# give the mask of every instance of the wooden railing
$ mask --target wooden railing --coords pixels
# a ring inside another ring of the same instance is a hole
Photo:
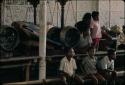
[[[33,84],[31,85],[35,84],[33,85],[38,84],[42,84],[44,85],[45,81],[47,83],[53,82],[57,82],[60,81],[60,78],[54,78],[43,80],[31,80],[30,82],[29,77],[30,73],[29,75],[30,67],[33,63],[34,64],[38,63],[40,59],[40,57],[38,56],[28,57],[22,56],[20,57],[16,57],[4,59],[0,59],[0,69],[11,68],[22,66],[26,67],[26,72],[25,70],[26,74],[25,77],[25,81],[23,82],[6,83],[2,84],[5,85],[29,85]],[[118,77],[123,76],[125,75],[125,69],[121,70],[117,72],[118,76]],[[54,59],[52,58],[58,58],[56,57],[61,58],[65,55],[52,55],[50,56],[45,57],[48,58],[46,59],[50,58]],[[98,56],[105,56],[107,53],[108,52],[100,51],[95,54]],[[118,50],[117,53],[117,55],[122,55],[120,56],[125,55],[125,50]],[[77,55],[80,59],[80,56],[86,56],[86,54],[76,54],[76,57]],[[16,61],[16,65],[15,63]],[[24,62],[21,62],[22,61]]]

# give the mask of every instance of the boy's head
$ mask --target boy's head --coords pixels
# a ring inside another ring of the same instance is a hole
[[[75,53],[73,48],[69,48],[67,46],[64,50],[66,56],[71,58],[71,57],[75,56]]]
[[[108,57],[111,59],[115,60],[116,58],[116,51],[113,49],[109,49],[108,52]]]
[[[91,19],[91,13],[85,13],[85,14],[82,19],[84,21],[92,20]]]
[[[94,11],[93,10],[92,15],[93,20],[98,21],[99,19],[99,12],[98,11]]]

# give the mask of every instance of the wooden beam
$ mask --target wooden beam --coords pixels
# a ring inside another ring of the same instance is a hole
[[[16,61],[20,61],[33,60],[40,59],[40,57],[38,56],[24,57],[26,56],[22,56],[18,57],[14,57],[10,58],[0,59],[0,63],[9,62]]]
[[[125,76],[125,70],[120,70],[122,71],[116,71],[116,76],[119,77]]]
[[[40,0],[40,5],[39,16],[39,20],[40,24],[39,22],[40,26],[40,30],[39,45],[39,55],[41,59],[40,58],[39,67],[39,81],[41,81],[46,78],[46,21],[47,23],[46,18],[47,13],[46,15],[47,12],[46,9],[47,9],[46,4],[46,0]]]
[[[30,85],[41,84],[42,82],[38,80],[33,80],[35,81],[29,81],[19,82],[9,83],[5,83],[2,85]]]

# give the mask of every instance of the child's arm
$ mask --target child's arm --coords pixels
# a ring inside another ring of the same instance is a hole
[[[71,76],[67,73],[63,71],[60,71],[60,76],[63,77],[68,77]]]

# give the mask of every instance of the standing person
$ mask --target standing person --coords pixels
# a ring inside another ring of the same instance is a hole
[[[77,26],[77,28],[80,32],[80,42],[78,46],[79,48],[83,48],[85,51],[85,47],[86,49],[89,48],[92,42],[91,36],[90,33],[90,29],[91,17],[91,13],[85,13],[85,15],[83,17],[82,21],[77,22],[75,25],[76,28]]]
[[[65,85],[69,85],[68,84],[67,80],[71,80],[74,79],[78,81],[79,83],[84,84],[84,82],[79,76],[75,74],[75,71],[77,68],[76,62],[74,58],[72,57],[76,54],[75,53],[73,48],[68,48],[64,49],[65,53],[65,57],[61,60],[60,64],[60,68],[59,69],[61,73],[61,78]]]
[[[96,51],[96,48],[97,50],[100,40],[100,39],[102,36],[100,24],[99,19],[99,12],[97,11],[93,11],[92,14],[92,18],[90,27],[91,29],[91,36],[93,41],[92,45]]]
[[[106,79],[110,81],[110,82],[115,80],[116,76],[116,71],[114,69],[114,61],[116,58],[116,51],[113,49],[109,49],[107,53],[109,55],[104,57],[98,58],[97,65],[97,66],[99,73],[103,75]],[[113,83],[114,83],[114,82],[113,81]]]
[[[100,84],[105,84],[106,82],[105,83],[105,78],[98,73],[96,67],[96,59],[94,55],[95,54],[94,51],[93,47],[90,47],[88,50],[88,56],[84,57],[82,60],[81,68],[83,73],[85,77],[84,76],[85,81],[87,79],[92,79],[93,81],[93,85],[98,85],[100,81],[102,83]]]

